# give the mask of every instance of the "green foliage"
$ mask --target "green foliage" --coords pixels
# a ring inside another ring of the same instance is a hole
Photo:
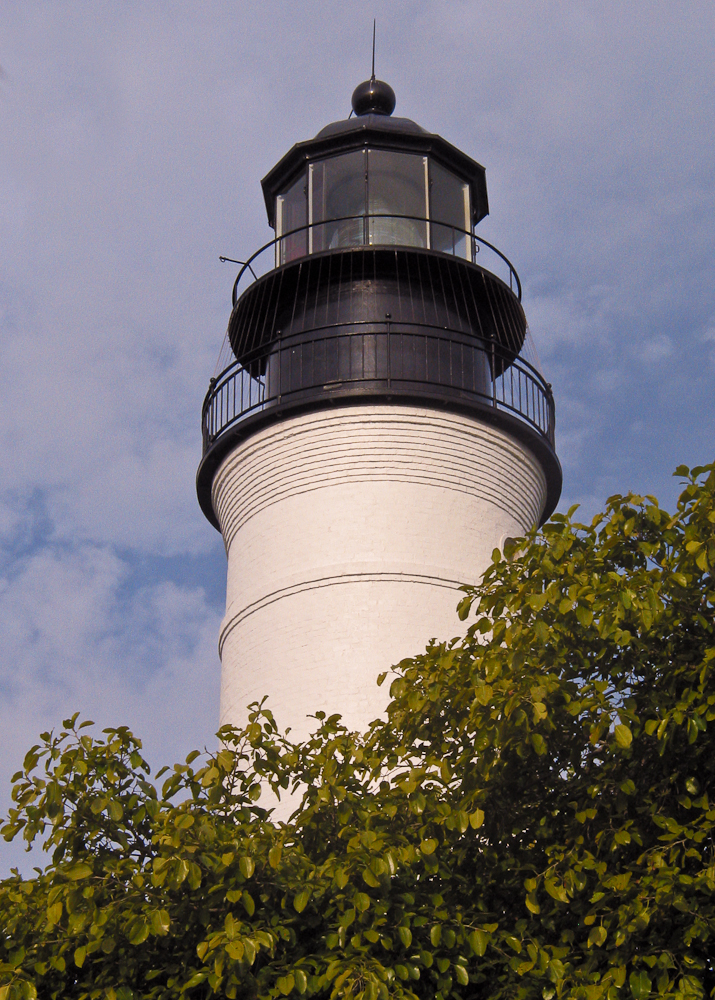
[[[316,736],[299,746],[278,733],[269,712],[257,705],[246,731],[223,730],[221,750],[151,779],[137,740],[124,728],[97,739],[71,718],[60,735],[45,734],[15,778],[14,807],[2,833],[44,840],[52,860],[32,880],[15,875],[0,884],[0,998],[355,998],[581,998],[591,1000],[687,999],[715,993],[715,856],[713,852],[715,744],[715,466],[677,473],[689,479],[673,517],[651,497],[616,496],[588,527],[559,515],[503,558],[497,552],[480,586],[466,590],[459,612],[470,623],[466,639],[436,646],[396,667],[388,718],[361,735],[345,732],[338,719],[319,716]],[[274,822],[259,800],[267,785],[301,803],[289,823]]]

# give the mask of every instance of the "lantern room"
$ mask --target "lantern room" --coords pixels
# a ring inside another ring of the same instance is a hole
[[[262,181],[268,216],[276,234],[276,266],[316,253],[351,247],[378,246],[401,246],[440,251],[472,261],[474,254],[472,227],[489,212],[484,168],[437,135],[431,134],[410,120],[391,117],[395,97],[389,85],[373,79],[357,88],[352,98],[354,116],[323,129],[313,140],[296,144]]]

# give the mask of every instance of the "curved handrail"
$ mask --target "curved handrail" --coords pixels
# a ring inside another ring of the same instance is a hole
[[[489,342],[488,346],[483,346],[482,350],[489,354],[493,352],[503,358],[508,358],[511,364],[517,360],[520,366],[529,370],[529,374],[539,383],[543,386],[545,392],[550,394],[551,386],[539,369],[522,355],[505,350],[502,346]],[[223,370],[209,380],[209,391],[204,402],[204,407],[211,394],[212,390],[219,388],[224,379],[238,367],[245,367],[250,364],[252,360],[266,356],[266,348],[264,344],[250,352],[243,364],[235,358]],[[320,332],[334,330],[338,331],[344,328],[345,323],[338,322],[330,324],[323,324],[315,330]],[[428,324],[416,322],[411,320],[409,326],[420,330],[431,331],[437,329]],[[371,328],[376,325],[374,320],[350,322],[350,327],[370,326]],[[291,341],[301,335],[290,335],[286,338],[280,338],[276,341],[271,341],[271,348],[283,339]],[[444,328],[440,327],[440,332],[444,332]],[[464,335],[460,330],[460,337]],[[428,337],[431,333],[424,333]],[[349,332],[346,336],[353,335]]]
[[[384,371],[340,373],[337,378],[319,379],[314,383],[301,381],[300,386],[281,385],[281,363],[272,374],[259,379],[249,371],[252,361],[267,358],[265,349],[257,350],[241,362],[235,360],[211,381],[202,409],[202,433],[205,455],[223,434],[242,419],[267,407],[276,407],[305,392],[319,396],[341,393],[362,386],[378,392],[398,393],[411,385],[418,394],[465,395],[481,407],[487,406],[510,413],[529,425],[553,447],[554,439],[554,407],[552,389],[537,369],[521,356],[515,357],[495,343],[471,343],[460,335],[450,337],[444,329],[417,323],[421,330],[402,333],[387,324],[377,334],[372,323],[365,322],[366,333],[333,333],[333,326],[319,330],[320,336],[298,341],[301,348],[349,338],[385,337]],[[479,354],[494,368],[495,357],[510,362],[499,375],[471,388],[462,383],[462,377],[430,375],[426,369],[424,375],[399,373],[407,355],[399,339],[403,336],[427,342],[461,345],[471,350],[473,362]],[[280,357],[282,351],[293,352],[297,345],[295,338],[286,337],[273,342],[270,353]],[[279,382],[271,384],[273,377]]]
[[[258,280],[252,265],[260,255],[271,248],[275,248],[280,242],[301,233],[308,235],[313,231],[329,225],[354,221],[370,221],[376,219],[389,219],[418,222],[427,225],[439,226],[450,231],[460,239],[466,236],[472,241],[473,257],[479,252],[479,245],[486,247],[495,253],[508,267],[511,287],[512,279],[516,286],[518,302],[522,297],[522,286],[517,272],[510,260],[494,245],[476,234],[471,230],[465,230],[447,223],[425,217],[390,213],[374,213],[368,215],[362,214],[323,220],[295,228],[275,237],[256,250],[245,262],[232,261],[243,265],[235,280],[232,291],[232,304],[235,308],[238,297],[238,287],[244,274],[248,271],[253,275],[254,280]],[[378,248],[381,244],[361,243],[355,246]],[[409,248],[411,244],[388,244],[390,248],[400,247]],[[294,260],[310,258],[313,253],[307,252]],[[231,261],[231,258],[221,257],[221,261]]]

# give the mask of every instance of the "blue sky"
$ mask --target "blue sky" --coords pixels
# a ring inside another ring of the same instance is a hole
[[[478,231],[512,258],[522,278],[526,314],[557,404],[557,446],[565,472],[561,510],[577,502],[590,517],[612,493],[632,489],[657,494],[667,507],[677,495],[674,466],[712,461],[715,414],[715,8],[709,3],[553,3],[434,0],[353,3],[265,1],[56,4],[6,0],[0,11],[0,588],[0,808],[8,806],[9,777],[39,732],[77,710],[101,725],[130,724],[142,738],[153,763],[171,762],[210,742],[218,720],[217,633],[224,599],[225,557],[220,538],[201,516],[193,487],[200,451],[199,409],[225,333],[234,274],[218,255],[242,258],[269,238],[259,180],[290,146],[349,113],[351,91],[369,72],[372,17],[377,16],[377,72],[397,91],[397,113],[439,132],[486,166],[491,212]],[[0,874],[21,858],[17,848],[1,845]]]

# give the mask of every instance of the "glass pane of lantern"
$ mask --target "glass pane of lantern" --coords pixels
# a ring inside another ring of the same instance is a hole
[[[281,236],[294,230],[303,230],[280,240],[279,247],[279,258],[277,263],[282,264],[305,255],[307,251],[307,212],[307,186],[306,175],[303,173],[286,192],[278,196],[276,207],[276,227],[277,235]]]
[[[463,231],[470,229],[469,185],[436,163],[430,160],[430,208],[431,228],[431,248],[471,259],[471,241]]]
[[[369,243],[373,245],[405,245],[423,247],[427,245],[426,220],[427,215],[426,176],[426,158],[416,155],[370,149],[368,153],[368,187]]]
[[[309,193],[311,229],[310,234],[310,252],[364,244],[365,184],[365,152],[360,150],[317,162],[310,165],[310,189]]]

